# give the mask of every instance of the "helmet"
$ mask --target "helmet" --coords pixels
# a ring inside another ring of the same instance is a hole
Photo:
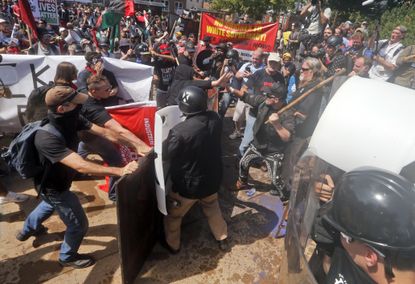
[[[415,189],[413,184],[401,176],[387,171],[367,167],[351,171],[343,175],[339,183],[336,187],[333,197],[327,213],[323,218],[337,230],[346,234],[353,238],[370,245],[382,251],[397,251],[404,253],[414,252],[415,248]]]
[[[194,86],[187,86],[182,89],[179,93],[179,109],[186,115],[191,115],[203,112],[207,110],[207,95],[204,90],[198,87]]]
[[[134,50],[136,54],[141,56],[142,55],[146,55],[150,54],[149,49],[147,44],[143,43],[140,43],[142,44],[137,45]]]
[[[228,50],[226,54],[226,58],[229,59],[239,60],[239,54],[237,50],[233,49],[229,50]]]
[[[338,48],[343,42],[342,38],[334,35],[330,36],[327,40],[327,44],[328,46],[332,46],[336,48]]]
[[[226,53],[227,49],[227,47],[225,43],[219,43],[216,47],[216,49],[221,51],[225,53]]]

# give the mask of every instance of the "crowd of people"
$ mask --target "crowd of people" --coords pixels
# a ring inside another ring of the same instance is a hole
[[[124,17],[120,24],[120,35],[112,39],[108,29],[99,30],[100,16],[107,10],[79,4],[59,7],[60,27],[50,26],[42,20],[37,21],[38,41],[33,41],[21,23],[17,5],[3,1],[0,22],[0,54],[84,55],[87,63],[85,69],[80,72],[69,62],[59,64],[54,83],[44,93],[48,122],[64,136],[63,140],[47,130],[38,132],[35,141],[37,149],[49,162],[50,168],[44,176],[34,179],[43,201],[29,216],[17,238],[22,241],[46,231],[41,223],[56,209],[68,228],[59,258],[61,264],[79,268],[91,265],[94,260],[88,256],[79,255],[77,251],[87,228],[86,218],[77,198],[68,193],[75,171],[100,175],[112,175],[111,188],[117,176],[130,173],[138,166],[134,163],[123,167],[116,149],[108,141],[126,144],[144,155],[151,150],[109,116],[104,107],[119,104],[116,76],[105,69],[102,57],[111,57],[154,66],[154,94],[158,109],[177,104],[187,118],[172,130],[164,146],[165,159],[174,164],[172,172],[173,190],[169,195],[169,213],[164,222],[165,238],[162,243],[174,254],[180,250],[180,220],[198,199],[202,204],[214,236],[223,250],[227,249],[227,227],[219,208],[217,198],[221,176],[220,125],[230,106],[235,105],[232,117],[234,131],[226,134],[230,140],[241,139],[237,154],[239,161],[239,176],[235,183],[236,190],[249,190],[249,168],[256,165],[271,177],[270,194],[278,196],[285,205],[289,200],[294,166],[307,147],[313,132],[325,107],[339,86],[350,77],[356,76],[394,83],[409,88],[415,88],[415,50],[413,45],[405,47],[402,42],[408,32],[404,25],[398,25],[391,32],[390,38],[378,39],[368,31],[368,22],[354,23],[347,21],[337,25],[331,21],[331,9],[323,9],[319,0],[306,3],[282,38],[277,40],[273,51],[268,53],[260,48],[253,51],[251,59],[244,62],[232,42],[222,42],[213,47],[210,36],[199,40],[194,33],[184,34],[180,27],[170,32],[166,19],[143,10],[130,17]],[[92,152],[101,154],[110,167],[104,168],[84,162],[83,157]],[[304,94],[312,92],[304,100],[283,112],[279,111]],[[76,130],[89,130],[93,133],[82,131],[81,144],[77,145]],[[327,78],[334,80],[319,89],[315,87]],[[249,15],[240,18],[240,23],[250,23]],[[110,200],[115,200],[114,190],[110,190]],[[206,92],[213,88],[217,91],[213,94]],[[73,214],[79,222],[70,221]],[[15,194],[9,198],[19,201]],[[72,83],[77,77],[77,86]],[[56,192],[65,193],[57,197]],[[84,118],[78,119],[80,112]]]

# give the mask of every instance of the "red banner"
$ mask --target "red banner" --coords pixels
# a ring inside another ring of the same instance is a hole
[[[273,51],[278,29],[278,23],[252,24],[234,24],[211,16],[203,13],[201,23],[200,34],[199,36],[201,40],[206,36],[210,36],[212,40],[211,44],[215,45],[221,42],[232,42],[235,49],[253,51],[258,48],[263,48],[264,51],[271,52]]]

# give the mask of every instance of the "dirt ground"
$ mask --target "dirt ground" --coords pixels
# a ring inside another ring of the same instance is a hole
[[[225,120],[223,140],[224,181],[220,190],[220,204],[228,226],[231,251],[226,254],[220,251],[210,232],[207,222],[199,206],[195,206],[184,220],[182,230],[182,249],[179,254],[172,256],[157,244],[134,283],[277,283],[281,252],[284,240],[275,238],[276,228],[280,220],[283,208],[280,199],[269,195],[267,174],[258,169],[251,169],[252,182],[257,191],[251,198],[243,191],[233,191],[238,169],[236,153],[240,140],[230,141],[228,137],[232,130],[231,120],[228,116]],[[0,283],[121,283],[121,271],[118,250],[116,209],[114,204],[108,200],[106,193],[98,189],[98,185],[104,183],[103,179],[77,181],[73,183],[72,189],[80,199],[89,219],[89,230],[80,248],[80,253],[90,253],[98,260],[94,266],[79,270],[61,267],[57,262],[59,247],[62,240],[65,227],[56,214],[43,223],[49,229],[48,234],[37,238],[32,237],[23,243],[15,239],[16,232],[22,228],[25,218],[39,202],[31,181],[23,180],[15,176],[1,178],[10,190],[31,195],[30,200],[22,204],[9,203],[0,207]]]

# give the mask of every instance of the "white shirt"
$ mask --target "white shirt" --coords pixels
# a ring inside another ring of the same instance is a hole
[[[388,62],[396,65],[396,61],[401,51],[397,52],[398,48],[402,50],[403,45],[399,42],[391,44],[389,43],[379,50],[378,56],[382,57]],[[393,71],[387,69],[382,65],[376,61],[374,61],[372,66],[368,73],[370,78],[379,80],[386,81],[393,75]],[[379,41],[378,45],[381,46],[388,40]]]

